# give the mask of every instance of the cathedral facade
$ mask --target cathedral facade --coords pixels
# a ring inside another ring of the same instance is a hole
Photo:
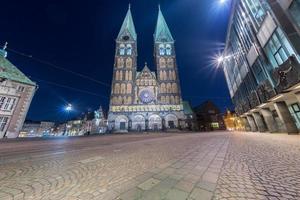
[[[151,71],[146,64],[142,70],[138,72],[137,61],[137,36],[134,25],[130,8],[129,8],[116,41],[115,62],[113,72],[113,77],[110,101],[110,105],[108,119],[108,126],[109,130],[119,132],[160,130],[185,128],[185,116],[183,111],[183,107],[175,51],[174,40],[168,27],[160,8],[154,35],[154,56],[156,67],[156,72]]]

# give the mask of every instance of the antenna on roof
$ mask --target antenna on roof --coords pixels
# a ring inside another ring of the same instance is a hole
[[[131,9],[131,4],[129,2],[129,9]]]
[[[2,50],[6,50],[8,43],[9,42],[5,42],[4,46],[3,46]]]

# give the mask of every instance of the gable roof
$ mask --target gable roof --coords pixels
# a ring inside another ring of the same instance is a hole
[[[137,39],[137,35],[135,29],[131,12],[131,9],[129,5],[129,8],[127,12],[126,16],[123,22],[122,26],[118,35],[119,40],[123,35],[125,33],[129,33],[134,40],[135,40]]]
[[[15,66],[8,60],[2,55],[0,55],[0,78],[2,78],[18,82],[35,86],[37,84],[32,81],[25,75]],[[5,51],[3,50],[2,50],[0,51]]]
[[[156,27],[154,35],[154,38],[155,42],[174,42],[174,40],[170,31],[163,15],[159,6],[159,10],[158,17]]]

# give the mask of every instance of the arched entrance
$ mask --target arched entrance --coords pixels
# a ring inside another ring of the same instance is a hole
[[[120,116],[118,116],[115,120],[115,129],[118,130],[124,131],[128,129],[128,118],[126,116],[122,115]]]
[[[174,114],[170,114],[166,116],[165,119],[166,123],[166,127],[169,129],[174,129],[178,127],[178,120],[177,116],[174,115]]]
[[[132,122],[132,126],[133,130],[139,131],[140,132],[144,130],[145,130],[145,118],[141,115],[136,115],[135,117],[134,115]]]
[[[149,118],[149,129],[155,131],[161,130],[162,128],[162,120],[160,116],[158,115],[151,115]]]

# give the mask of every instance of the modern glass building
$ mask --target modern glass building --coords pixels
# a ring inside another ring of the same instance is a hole
[[[230,94],[237,113],[242,116],[248,130],[264,132],[279,132],[298,133],[300,128],[300,20],[300,0],[233,0],[225,50],[223,57],[223,67]]]

